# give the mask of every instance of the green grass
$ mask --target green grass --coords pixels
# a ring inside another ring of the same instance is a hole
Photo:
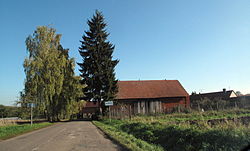
[[[137,139],[142,140],[150,144],[155,144],[159,145],[165,149],[163,150],[169,150],[176,151],[180,150],[201,151],[211,150],[216,151],[232,151],[241,149],[250,143],[250,129],[249,120],[247,123],[240,120],[227,120],[229,119],[243,117],[249,117],[250,110],[226,110],[222,111],[210,111],[202,113],[198,112],[188,113],[187,114],[183,113],[166,114],[146,116],[146,115],[137,116],[131,119],[121,120],[111,120],[111,121],[103,119],[100,123],[111,128],[115,129],[117,133],[121,132],[126,134],[131,135]],[[221,121],[220,120],[212,124],[207,121],[215,119],[225,119]],[[195,121],[195,125],[194,122],[189,121]]]
[[[17,125],[1,126],[0,129],[0,139],[2,139],[2,140],[10,138],[21,134],[35,130],[46,127],[52,125],[52,123],[45,122],[43,123],[33,124],[32,126],[29,124]]]
[[[121,131],[120,131],[114,127],[101,122],[96,121],[92,122],[98,127],[101,129],[113,139],[120,143],[121,144],[128,149],[134,151],[163,151],[163,148],[159,146],[152,144],[149,143],[140,139],[134,137],[134,136]]]
[[[250,129],[246,127],[235,128],[222,127],[210,128],[204,127],[201,125],[197,126],[187,125],[188,124],[182,125],[178,125],[172,124],[166,125],[159,123],[153,123],[131,122],[125,122],[119,125],[119,129],[123,132],[130,134],[137,138],[141,139],[150,143],[160,144],[164,149],[176,151],[181,150],[187,150],[194,151],[198,150],[229,151],[239,150],[250,143]]]
[[[233,110],[214,111],[201,112],[183,113],[164,114],[154,115],[149,116],[147,115],[136,116],[132,118],[132,121],[153,122],[176,122],[195,121],[204,121],[218,119],[228,119],[244,117],[250,117],[250,110],[242,109],[237,109],[239,110],[231,109]]]

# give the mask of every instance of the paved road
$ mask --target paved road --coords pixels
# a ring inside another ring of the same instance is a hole
[[[114,151],[121,150],[121,148],[115,144],[114,144],[101,133],[91,122],[85,121],[74,121],[76,122],[59,123],[49,127],[35,131],[6,140],[0,142],[0,151]]]

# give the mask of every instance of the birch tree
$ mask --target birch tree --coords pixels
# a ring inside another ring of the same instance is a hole
[[[23,65],[26,76],[25,83],[24,94],[25,98],[25,102],[35,104],[35,112],[39,113],[43,112],[49,121],[56,121],[60,119],[62,113],[67,114],[67,106],[71,104],[70,101],[76,101],[78,92],[73,87],[79,83],[74,76],[74,59],[68,57],[68,49],[64,49],[60,44],[61,34],[56,34],[56,30],[54,28],[50,28],[46,26],[39,26],[35,31],[35,32],[26,39],[26,45],[29,56],[25,60]]]

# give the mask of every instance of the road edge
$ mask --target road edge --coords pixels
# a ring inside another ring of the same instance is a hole
[[[19,133],[15,135],[9,136],[3,139],[0,139],[0,142],[6,141],[19,136],[31,133],[39,130],[53,126],[59,123],[52,123],[49,125],[47,125],[43,127],[41,127],[34,129],[30,130],[20,133]]]
[[[97,128],[98,132],[106,138],[108,139],[118,146],[119,146],[119,150],[122,151],[132,151],[124,145],[119,142],[119,141],[115,139],[107,133],[104,131],[99,127],[93,123],[93,121],[90,122]]]

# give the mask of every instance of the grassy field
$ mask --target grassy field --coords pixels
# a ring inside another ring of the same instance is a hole
[[[0,139],[2,139],[2,140],[10,138],[21,134],[35,130],[46,127],[51,125],[51,123],[45,122],[43,123],[33,124],[32,126],[29,124],[15,125],[17,124],[12,125],[2,126],[0,126]]]
[[[185,113],[179,113],[162,115],[142,116],[136,116],[129,120],[112,120],[111,122],[108,120],[104,120],[97,122],[102,126],[98,126],[102,129],[105,127],[109,127],[117,132],[125,133],[123,134],[127,135],[131,135],[138,140],[142,140],[146,142],[151,145],[157,145],[161,146],[164,150],[179,151],[179,150],[198,151],[202,150],[207,151],[213,150],[214,151],[232,151],[239,150],[246,146],[250,143],[250,130],[249,121],[243,120],[244,118],[249,119],[250,110],[228,110],[226,111],[212,111],[200,113],[198,112],[183,114]]]

